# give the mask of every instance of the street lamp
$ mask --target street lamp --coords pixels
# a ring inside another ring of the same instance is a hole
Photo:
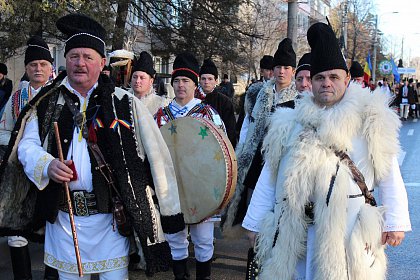
[[[376,61],[377,43],[378,24],[378,15],[375,15],[375,25],[374,40],[373,59],[373,64],[372,69],[373,67],[372,75],[372,79],[375,84],[376,78]],[[387,14],[395,14],[399,13],[398,11],[394,11],[392,12],[388,12],[380,15],[379,17],[384,15]]]

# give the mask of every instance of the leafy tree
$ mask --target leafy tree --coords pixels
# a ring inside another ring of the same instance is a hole
[[[240,49],[243,54],[238,61],[242,67],[243,72],[247,73],[248,83],[251,77],[260,77],[258,72],[260,59],[265,55],[273,55],[277,49],[278,44],[282,39],[286,37],[287,29],[287,5],[274,0],[256,0],[254,1],[250,1],[242,6],[240,17],[244,23],[242,28],[246,28],[247,32],[251,34],[258,34],[258,37],[250,37],[240,42]]]
[[[372,11],[373,7],[371,1],[367,0],[346,0],[339,3],[331,11],[329,19],[334,30],[336,31],[337,37],[342,38],[343,34],[344,23],[347,19],[347,50],[346,48],[347,57],[350,61],[355,60],[362,62],[366,57],[368,51],[372,49],[374,41],[374,30],[375,28],[373,20]],[[348,11],[346,19],[344,16],[344,5],[346,1],[348,5]]]
[[[34,34],[40,34],[51,44],[63,39],[63,35],[56,29],[55,23],[57,19],[66,14],[72,12],[84,13],[94,18],[104,26],[110,36],[108,42],[112,42],[111,50],[133,47],[133,43],[141,36],[150,38],[152,54],[165,57],[187,50],[196,54],[200,60],[212,57],[223,71],[234,71],[238,72],[249,69],[257,77],[256,71],[259,59],[265,54],[273,54],[280,39],[284,38],[286,25],[285,10],[280,8],[286,4],[273,0],[264,1],[260,0],[136,0],[35,0],[31,1],[21,0],[0,0],[0,56],[2,60],[22,52],[28,38]],[[130,20],[130,12],[142,18],[144,26],[135,25]],[[246,6],[251,7],[246,16],[242,9]]]
[[[148,28],[153,35],[152,52],[164,55],[175,54],[187,50],[196,54],[200,59],[207,58],[220,58],[221,61],[228,62],[234,61],[239,57],[238,48],[238,44],[243,38],[250,37],[258,37],[258,34],[250,33],[243,27],[243,23],[238,16],[238,8],[244,0],[215,0],[211,1],[197,0],[161,0],[151,1],[139,0],[132,4],[142,16]]]
[[[113,30],[113,21],[114,13],[110,5],[111,1],[67,0],[59,0],[55,1],[39,0],[28,1],[24,0],[0,0],[0,7],[2,12],[0,15],[0,59],[4,60],[23,51],[21,47],[26,45],[26,42],[29,37],[36,34],[41,36],[48,42],[55,42],[64,36],[56,29],[55,23],[57,19],[66,14],[72,12],[88,14],[102,23],[107,30]]]

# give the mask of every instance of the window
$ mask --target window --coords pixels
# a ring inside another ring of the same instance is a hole
[[[144,11],[143,3],[139,0],[134,0],[130,6],[129,11],[129,16],[130,20],[133,25],[142,26],[144,26],[144,20],[143,9]]]
[[[166,26],[167,25],[173,24],[178,26],[179,24],[178,14],[181,7],[179,2],[177,1],[171,0],[173,1],[161,1],[155,2],[155,9],[153,12],[153,21],[157,26],[162,25]]]

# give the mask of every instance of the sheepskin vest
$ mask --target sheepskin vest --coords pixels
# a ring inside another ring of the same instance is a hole
[[[264,85],[264,82],[260,81],[257,82],[252,84],[248,89],[245,94],[244,109],[245,113],[249,115],[247,116],[251,116],[252,115],[252,111],[255,105],[257,98],[258,94]]]
[[[238,166],[238,177],[237,184],[233,198],[228,207],[226,217],[224,224],[224,230],[228,231],[236,224],[241,223],[246,213],[246,207],[247,185],[255,184],[262,169],[262,163],[261,148],[263,139],[266,134],[269,123],[270,117],[277,107],[294,107],[294,100],[297,95],[295,84],[291,83],[288,87],[282,89],[277,98],[273,92],[273,87],[276,79],[272,79],[264,84],[257,96],[251,115],[249,115],[250,123],[245,142],[237,145],[235,151],[237,156]]]
[[[298,260],[306,255],[306,244],[308,220],[305,214],[305,204],[310,201],[314,202],[314,223],[315,233],[313,265],[315,280],[334,279],[385,279],[386,269],[386,259],[381,241],[384,209],[362,203],[357,207],[350,207],[349,189],[358,190],[348,167],[337,158],[334,150],[345,151],[351,155],[354,150],[353,139],[362,139],[367,150],[366,161],[362,167],[358,166],[372,187],[390,171],[392,159],[399,151],[398,133],[400,124],[398,117],[387,107],[388,99],[377,91],[372,94],[355,84],[350,84],[342,100],[331,108],[321,108],[315,104],[312,96],[306,96],[297,105],[295,110],[280,109],[273,115],[270,128],[263,146],[266,162],[273,172],[272,176],[276,179],[276,203],[274,211],[269,213],[262,222],[257,240],[257,253],[261,266],[260,279],[277,279],[286,280],[293,279]],[[348,215],[354,215],[354,219],[349,223]],[[367,262],[367,255],[373,257],[373,261]]]

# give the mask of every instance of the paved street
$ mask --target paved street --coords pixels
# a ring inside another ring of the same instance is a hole
[[[419,233],[420,225],[420,159],[420,122],[416,120],[409,120],[403,123],[400,134],[400,139],[402,148],[402,152],[400,159],[401,170],[408,194],[410,215],[413,232],[408,233],[403,244],[397,248],[389,248],[387,251],[389,258],[389,275],[388,279],[397,280],[414,280],[420,279],[420,271],[419,267],[420,259],[419,253],[420,245],[420,237]]]
[[[248,244],[246,239],[229,241],[220,239],[217,239],[215,246],[215,258],[212,269],[213,279],[220,280],[241,280],[245,279],[245,272],[247,248],[246,244]],[[31,254],[32,254],[33,280],[43,280],[43,265],[42,261],[43,255],[43,247],[38,244],[30,244]],[[12,280],[13,276],[10,265],[9,259],[10,259],[8,250],[4,247],[8,245],[0,242],[0,255],[0,280]],[[152,278],[147,278],[142,270],[137,272],[130,272],[130,280],[140,280],[147,279],[166,280],[173,279],[173,272],[159,273]],[[193,258],[190,258],[189,262],[191,269],[191,275],[195,276],[194,266],[195,266]],[[92,279],[99,279],[96,277],[92,277]],[[190,255],[194,255],[192,251]]]
[[[418,232],[420,225],[420,187],[420,149],[417,143],[420,143],[420,122],[414,122],[411,120],[403,123],[400,136],[403,151],[400,158],[402,174],[407,187],[413,232],[407,234],[405,241],[399,248],[388,248],[387,251],[389,258],[389,274],[388,279],[393,280],[413,280],[420,279],[420,270],[419,266],[420,260],[419,254],[420,248],[420,236]],[[233,280],[245,279],[245,272],[247,243],[245,239],[230,240],[222,239],[216,240],[215,260],[213,266],[213,279],[218,280],[222,280],[226,279]],[[0,240],[0,280],[8,280],[12,278],[8,252],[4,239]],[[34,280],[38,280],[42,279],[43,272],[42,257],[42,245],[32,244],[30,246],[32,254]],[[154,278],[159,280],[173,279],[171,272],[157,274]],[[147,279],[142,271],[129,274],[131,279]],[[190,263],[193,268],[194,261],[191,258]],[[194,270],[191,275],[195,275]]]

